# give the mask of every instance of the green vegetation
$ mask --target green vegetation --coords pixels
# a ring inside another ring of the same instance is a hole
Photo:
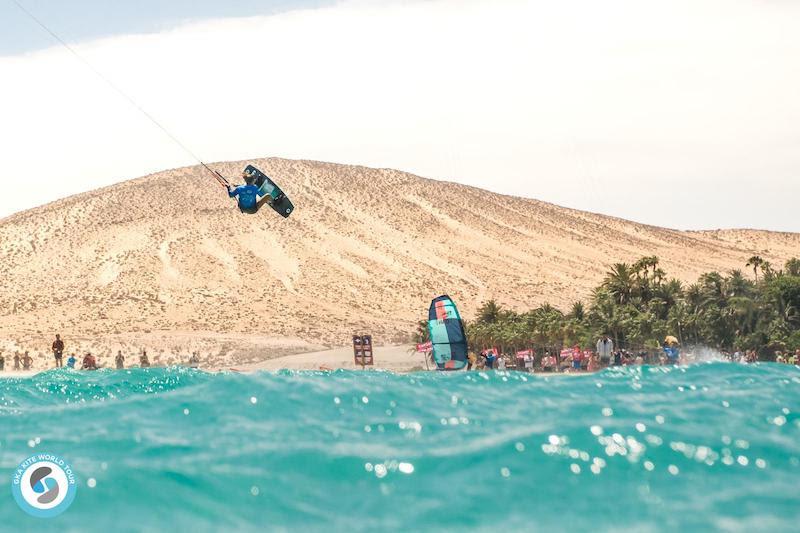
[[[612,265],[602,284],[594,290],[589,302],[575,302],[566,314],[548,304],[522,313],[503,308],[494,301],[487,301],[479,308],[476,319],[467,323],[467,332],[472,348],[501,346],[504,351],[534,348],[540,353],[545,349],[557,350],[565,346],[579,345],[591,349],[601,335],[609,335],[618,347],[634,350],[655,349],[667,334],[676,336],[684,346],[704,346],[729,351],[756,350],[762,359],[773,359],[775,350],[800,350],[800,260],[793,258],[785,264],[784,270],[775,271],[768,262],[755,255],[745,265],[753,270],[753,279],[748,279],[739,269],[727,273],[711,272],[704,274],[693,284],[685,287],[678,279],[668,279],[659,265],[659,259],[653,256],[643,258],[633,264],[619,263]],[[426,332],[420,328],[414,338],[423,341]]]

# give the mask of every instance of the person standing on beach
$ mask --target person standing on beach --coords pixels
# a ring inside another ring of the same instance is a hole
[[[56,368],[63,367],[62,357],[63,359],[64,344],[61,339],[60,334],[56,334],[56,338],[52,345],[52,349],[54,356],[56,364]]]
[[[671,365],[676,365],[680,364],[680,349],[678,344],[676,340],[668,337],[665,341],[665,346],[662,347],[663,351],[666,356],[666,364]]]
[[[22,358],[23,371],[24,370],[30,370],[32,365],[33,360],[30,356],[28,351],[27,350]]]
[[[150,363],[147,354],[146,350],[143,349],[140,358],[140,367],[142,368],[146,368],[150,367]]]
[[[601,365],[607,366],[611,363],[611,358],[614,347],[614,343],[607,335],[598,340],[596,347],[596,351],[599,357]]]
[[[1,351],[0,353],[0,372],[4,371],[5,359]]]
[[[124,359],[125,359],[121,351],[118,351],[118,353],[115,358],[116,369],[124,369]]]
[[[573,349],[572,356],[572,371],[580,371],[581,369],[582,357],[582,353],[580,348],[577,344]]]
[[[531,353],[526,353],[523,358],[524,367],[526,372],[531,373],[533,373],[533,365],[534,361]]]
[[[590,353],[588,362],[587,367],[587,371],[590,372],[594,372],[598,370],[599,366],[597,358],[597,355],[593,353]]]
[[[20,370],[20,356],[18,352],[15,352],[15,354],[13,358],[14,363],[13,370]]]
[[[490,370],[494,369],[494,365],[497,360],[497,356],[495,354],[493,350],[487,350],[483,356],[485,360],[485,368]]]
[[[551,372],[555,371],[555,360],[550,354],[549,350],[546,349],[541,361],[542,370],[545,372]]]

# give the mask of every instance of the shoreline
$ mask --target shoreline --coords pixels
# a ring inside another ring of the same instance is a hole
[[[168,368],[173,367],[193,368],[210,373],[234,372],[247,374],[262,371],[278,371],[283,370],[308,371],[362,370],[361,366],[355,364],[352,347],[341,347],[331,349],[281,356],[254,363],[193,367],[187,364],[167,365],[152,365],[148,368]],[[425,354],[413,351],[414,345],[394,345],[390,346],[375,346],[374,365],[362,369],[366,370],[385,371],[401,374],[415,372],[436,371],[429,363],[426,367]],[[501,372],[520,372],[543,378],[556,377],[576,377],[594,374],[617,366],[599,368],[595,371],[527,372],[518,369],[498,370],[473,369],[472,372],[486,371]],[[8,370],[0,371],[0,379],[29,378],[56,368],[28,370]],[[680,366],[702,363],[710,361],[704,359],[684,363]],[[132,365],[120,370],[128,370],[142,368],[137,365]],[[118,370],[112,366],[104,366],[99,370]],[[624,365],[619,368],[625,368],[638,365]]]
[[[335,370],[339,369],[360,370],[361,366],[355,364],[352,346],[284,355],[255,362],[225,365],[220,364],[202,365],[194,368],[212,373],[230,371],[248,373],[263,370],[273,371],[278,370]],[[426,370],[424,354],[413,352],[413,345],[375,346],[374,366],[367,366],[366,369],[391,371],[400,373]],[[54,367],[44,369],[20,370],[8,370],[0,371],[0,378],[22,378],[31,377],[43,372],[56,369]],[[181,366],[189,368],[188,364],[177,363],[176,365],[151,365],[150,368],[165,368],[169,366]],[[100,369],[117,370],[113,365],[104,365]],[[126,366],[123,370],[141,368],[137,365]]]

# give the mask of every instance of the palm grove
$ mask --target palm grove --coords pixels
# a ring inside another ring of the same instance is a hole
[[[655,349],[667,335],[677,336],[684,346],[704,346],[725,350],[756,350],[762,359],[771,359],[778,350],[800,349],[800,259],[794,258],[786,262],[782,270],[775,270],[770,263],[757,256],[752,257],[745,266],[752,271],[752,280],[739,269],[725,274],[711,272],[704,274],[693,284],[686,286],[676,278],[668,279],[655,256],[641,258],[633,264],[615,263],[586,303],[577,301],[567,314],[548,304],[522,313],[503,308],[494,301],[485,302],[480,308],[475,319],[465,323],[470,345],[474,348],[500,346],[504,352],[533,348],[540,354],[545,349],[557,350],[562,347],[578,345],[590,349],[601,335],[609,335],[617,346],[632,350]],[[417,341],[427,341],[425,322],[421,322],[415,336]]]

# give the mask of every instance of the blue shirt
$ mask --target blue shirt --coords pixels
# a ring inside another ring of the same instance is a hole
[[[259,188],[254,185],[246,185],[237,186],[235,189],[229,190],[229,196],[232,198],[238,196],[238,203],[240,208],[245,209],[252,209],[256,207]]]
[[[74,368],[74,367],[76,360],[74,357],[70,357],[67,362],[67,366],[70,368]]]

